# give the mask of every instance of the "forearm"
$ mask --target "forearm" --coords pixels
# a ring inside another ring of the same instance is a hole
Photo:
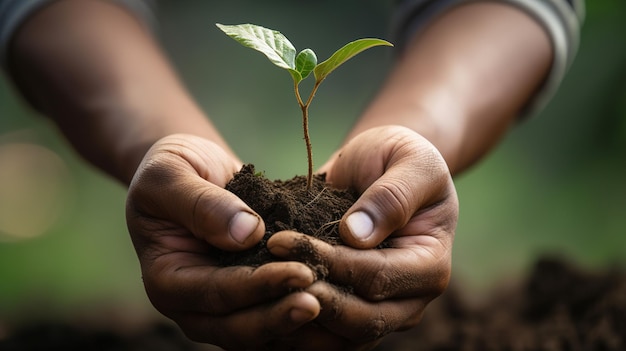
[[[149,33],[133,16],[120,7],[104,1],[64,0],[50,5],[28,19],[16,34],[9,52],[10,73],[24,96],[36,109],[53,119],[74,147],[89,161],[128,185],[146,150],[157,140],[166,135],[177,133],[189,133],[205,137],[230,152],[225,142],[187,93]]]
[[[378,125],[395,124],[406,126],[423,135],[437,147],[444,157],[452,173],[456,174],[474,163],[492,148],[515,120],[521,110],[544,80],[552,62],[552,51],[549,37],[538,23],[527,14],[512,6],[490,2],[475,2],[453,8],[434,21],[425,31],[408,44],[378,96],[366,110],[349,135],[348,140],[360,132]]]

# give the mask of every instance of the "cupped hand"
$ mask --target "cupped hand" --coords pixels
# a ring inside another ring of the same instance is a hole
[[[259,242],[265,231],[264,222],[240,199],[223,188],[241,167],[241,163],[213,142],[191,135],[172,135],[159,140],[146,154],[129,187],[126,211],[128,228],[140,262],[145,289],[155,308],[178,324],[188,337],[195,341],[212,343],[230,350],[258,349],[291,332],[318,315],[320,304],[312,294],[302,291],[314,282],[315,276],[307,266],[298,262],[274,262],[256,268],[244,266],[220,267],[211,255],[211,248],[234,251],[250,248]]]
[[[340,188],[354,187],[361,195],[343,217],[340,224],[340,234],[345,246],[334,246],[296,232],[283,232],[275,234],[268,243],[271,253],[288,260],[316,260],[328,268],[329,274],[327,281],[319,281],[304,290],[317,298],[323,308],[313,324],[298,331],[301,338],[310,339],[315,335],[315,342],[300,349],[349,350],[366,350],[375,346],[386,334],[415,326],[419,321],[428,303],[444,291],[450,279],[452,244],[458,216],[458,202],[455,187],[445,162],[435,147],[424,138],[406,127],[386,126],[368,130],[358,135],[337,152],[321,170],[327,173],[327,180],[332,186]],[[304,240],[312,250],[302,250]],[[374,248],[385,240],[386,248]],[[297,345],[297,339],[291,339]]]

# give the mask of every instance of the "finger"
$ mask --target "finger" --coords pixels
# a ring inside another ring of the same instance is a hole
[[[430,300],[415,299],[387,300],[379,302],[368,302],[354,295],[342,291],[323,281],[318,281],[305,290],[317,298],[322,308],[316,322],[332,332],[349,340],[354,343],[360,344],[379,340],[389,333],[410,328],[418,324],[422,316],[425,307]]]
[[[314,282],[315,276],[309,267],[299,262],[273,262],[255,268],[246,266],[218,267],[199,265],[184,266],[177,269],[159,267],[158,263],[153,265],[152,274],[144,274],[144,283],[149,296],[156,308],[166,315],[181,311],[200,312],[215,315],[226,315],[234,311],[270,301],[283,296],[294,290],[306,288]],[[172,255],[171,259],[180,264],[184,259]]]
[[[213,343],[229,350],[260,350],[269,349],[265,345],[280,337],[284,336],[317,317],[320,310],[319,301],[312,295],[305,292],[297,292],[288,295],[277,302],[244,310],[222,317],[217,317],[200,314],[186,314],[175,319],[187,336],[193,341]]]
[[[285,260],[299,260],[313,266],[322,266],[327,268],[327,280],[341,286],[349,286],[358,295],[370,301],[379,301],[392,298],[398,298],[438,296],[445,290],[450,279],[451,269],[449,249],[433,239],[428,241],[440,248],[415,245],[408,247],[365,250],[354,249],[343,245],[333,245],[306,235],[289,231],[275,233],[269,240],[267,246],[271,253]]]
[[[146,216],[173,221],[185,227],[197,237],[223,250],[240,250],[251,247],[262,238],[265,228],[260,216],[235,195],[223,188],[237,170],[235,162],[221,149],[206,140],[194,140],[198,143],[190,143],[188,139],[171,137],[152,148],[130,185],[127,206],[128,217],[139,216]],[[233,164],[227,167],[222,164],[229,159]]]
[[[353,186],[361,195],[354,204],[345,214],[340,223],[340,234],[344,242],[353,247],[362,248],[374,248],[396,230],[405,226],[418,211],[445,200],[454,201],[456,195],[450,175],[444,160],[435,147],[418,134],[404,127],[387,127],[368,130],[351,140],[342,150],[329,177],[333,185],[340,187]],[[370,140],[381,140],[377,148],[372,148]]]

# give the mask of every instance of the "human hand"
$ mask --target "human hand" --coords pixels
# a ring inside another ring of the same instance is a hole
[[[454,185],[445,162],[433,145],[410,129],[396,126],[373,128],[360,134],[343,147],[322,169],[331,185],[338,188],[353,187],[362,195],[344,216],[340,224],[340,235],[346,246],[334,246],[296,232],[278,232],[268,241],[268,247],[273,254],[288,260],[315,260],[329,269],[328,281],[318,281],[304,290],[317,298],[323,308],[314,323],[297,331],[298,338],[289,339],[304,350],[370,350],[388,333],[413,327],[418,323],[427,304],[445,290],[450,277],[452,244],[458,216],[458,202]],[[389,248],[373,249],[384,240],[389,244]],[[311,250],[302,250],[302,240],[310,243]],[[351,292],[347,293],[336,286],[350,287]],[[308,340],[304,346],[299,340]]]
[[[236,251],[250,248],[259,242],[265,231],[264,222],[242,200],[224,189],[225,185],[241,167],[241,163],[215,144],[205,139],[189,135],[173,135],[161,139],[148,151],[130,184],[126,211],[128,228],[140,262],[146,292],[156,309],[176,322],[191,340],[215,344],[230,350],[258,349],[318,316],[320,305],[312,294],[300,291],[314,283],[315,276],[307,266],[298,262],[274,262],[256,268],[244,266],[219,267],[209,253],[212,247],[230,251]]]

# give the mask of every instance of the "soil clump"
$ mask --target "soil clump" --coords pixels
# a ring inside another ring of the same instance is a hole
[[[297,176],[288,180],[270,180],[261,173],[256,173],[253,165],[247,163],[225,187],[239,197],[264,219],[266,231],[261,243],[250,249],[242,252],[232,252],[216,251],[220,264],[225,266],[236,265],[257,266],[277,260],[266,247],[267,241],[274,233],[285,230],[292,230],[312,236],[334,245],[342,244],[339,234],[339,221],[343,215],[354,203],[358,197],[357,193],[349,189],[336,189],[328,186],[324,174],[318,174],[314,175],[311,188],[307,189],[305,176]],[[325,270],[315,258],[308,242],[303,241],[298,248],[308,260],[306,263],[313,267],[319,277],[323,278],[326,274]]]

